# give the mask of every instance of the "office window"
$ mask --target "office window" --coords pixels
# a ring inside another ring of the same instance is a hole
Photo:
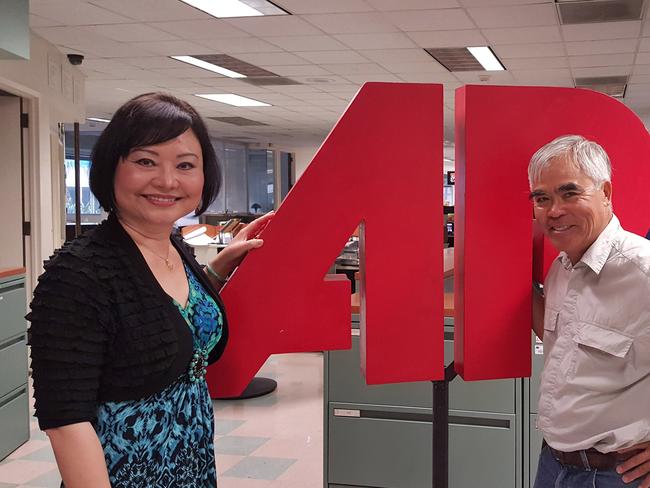
[[[81,218],[82,222],[97,222],[100,220],[101,210],[99,203],[90,190],[89,183],[89,175],[90,161],[85,159],[80,159],[80,187],[81,193],[80,197],[81,209]],[[69,159],[65,158],[65,176],[66,200],[65,204],[66,208],[66,222],[71,223],[75,223],[75,209],[76,205],[75,196],[75,164],[74,159]]]
[[[268,150],[249,150],[248,155],[248,211],[254,214],[261,213],[265,213],[274,209],[274,151]]]

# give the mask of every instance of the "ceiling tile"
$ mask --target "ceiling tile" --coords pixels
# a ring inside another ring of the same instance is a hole
[[[281,52],[282,48],[270,43],[254,37],[248,37],[246,38],[225,38],[208,40],[207,39],[196,41],[198,43],[213,50],[214,53],[226,53],[230,54],[268,52]]]
[[[415,62],[426,63],[432,60],[431,56],[422,49],[415,48],[413,49],[380,49],[358,50],[359,53],[366,58],[375,62],[381,62],[406,63]]]
[[[568,42],[573,41],[598,40],[611,39],[634,38],[638,37],[641,26],[641,21],[627,21],[625,22],[593,23],[588,24],[566,25],[561,26],[563,34],[564,40]]]
[[[636,37],[631,39],[615,39],[595,41],[589,41],[567,42],[566,45],[567,52],[569,56],[580,55],[609,54],[620,53],[628,53],[635,52],[637,47],[637,41]]]
[[[347,81],[345,78],[328,73],[327,75],[323,76],[296,76],[291,78],[301,83],[309,85],[319,89],[324,92],[331,92],[328,88],[347,83]]]
[[[173,34],[184,39],[191,40],[228,38],[233,37],[247,37],[251,35],[248,32],[238,29],[223,20],[215,19],[209,19],[207,20],[191,20],[168,22],[159,22],[148,24],[153,27]]]
[[[114,72],[122,70],[130,70],[134,69],[134,66],[126,62],[122,59],[90,58],[92,59],[86,59],[80,68],[84,71],[89,70],[94,70],[107,73],[110,72]]]
[[[191,42],[184,40],[178,40],[174,41],[142,42],[134,42],[127,44],[132,47],[141,48],[153,53],[171,56],[172,55],[184,55],[207,54],[213,54],[213,49],[201,45],[197,43]]]
[[[344,34],[334,35],[337,39],[353,49],[388,49],[411,48],[416,46],[405,34],[399,33],[370,33],[368,34]]]
[[[158,41],[177,40],[178,38],[173,34],[142,24],[113,24],[109,25],[88,26],[88,30],[97,34],[116,41],[123,42]]]
[[[57,26],[64,25],[60,22],[56,21],[30,13],[29,18],[29,24],[30,28],[39,27],[46,27]]]
[[[33,29],[36,33],[50,42],[59,45],[63,44],[68,45],[74,44],[82,41],[91,44],[97,42],[104,42],[109,40],[97,35],[88,30],[87,27],[79,26],[58,26],[56,27],[41,27]]]
[[[364,63],[369,61],[355,51],[347,50],[349,51],[323,51],[301,52],[298,54],[303,58],[317,64],[329,64],[352,63]]]
[[[189,79],[200,79],[204,78],[217,79],[224,77],[220,75],[210,71],[188,65],[183,66],[180,62],[178,67],[170,68],[152,68],[150,71],[157,74],[162,77]]]
[[[453,74],[462,82],[469,83],[492,84],[508,84],[514,82],[514,79],[512,74],[506,71],[498,71],[486,73],[485,71],[475,72],[458,72]]]
[[[353,75],[348,75],[344,77],[353,82],[360,83],[364,83],[373,81],[376,82],[398,82],[402,80],[398,77],[388,73],[383,74],[375,74]]]
[[[324,35],[316,35],[312,36],[276,36],[267,38],[268,42],[276,45],[288,51],[322,51],[343,50],[347,50],[347,46],[330,36]]]
[[[563,43],[540,43],[536,44],[521,44],[499,45],[492,48],[500,58],[527,58],[556,57],[565,55],[564,47]]]
[[[307,22],[296,16],[265,16],[261,17],[251,17],[227,19],[226,22],[237,28],[259,37],[276,36],[286,36],[288,32],[297,35],[321,35],[322,33]]]
[[[163,21],[177,21],[199,19],[209,19],[213,17],[202,11],[177,0],[91,0],[93,4],[97,5],[135,20],[150,22]]]
[[[636,61],[635,59],[636,64],[650,64],[650,52],[641,52],[637,54]]]
[[[491,44],[541,43],[554,42],[561,42],[562,38],[558,26],[536,26],[538,27],[515,28],[487,29],[481,30]]]
[[[273,72],[281,76],[287,76],[291,77],[300,76],[313,76],[326,75],[330,73],[321,67],[315,64],[303,64],[301,65],[285,65],[274,67]]]
[[[382,11],[405,10],[425,10],[435,8],[441,9],[458,7],[460,6],[458,0],[437,0],[433,2],[430,0],[400,0],[398,4],[393,0],[365,0],[371,5],[378,10]]]
[[[632,75],[630,79],[630,83],[633,84],[645,84],[650,83],[650,73],[648,74],[636,74],[635,70],[635,74]]]
[[[571,66],[577,68],[590,67],[611,66],[632,65],[635,57],[633,53],[622,53],[618,54],[589,55],[583,56],[569,56],[569,62]]]
[[[650,74],[650,64],[644,65],[637,65],[639,64],[635,65],[633,69],[635,74]]]
[[[562,86],[573,87],[573,80],[568,69],[549,69],[547,70],[513,70],[512,74],[516,81],[517,81],[523,85],[558,86]]]
[[[112,12],[106,9],[78,0],[31,0],[29,4],[31,13],[71,26],[76,25],[94,25],[132,22],[132,19]]]
[[[529,58],[500,58],[502,62],[508,70],[523,70],[540,69],[563,68],[568,67],[568,61],[566,57],[546,57],[536,58],[533,57]]]
[[[458,81],[450,72],[441,72],[437,73],[405,73],[399,75],[400,79],[405,82],[418,83],[442,83],[446,85],[450,83],[457,85]]]
[[[393,73],[399,74],[420,73],[448,73],[448,70],[441,65],[431,57],[428,62],[413,62],[409,63],[393,62],[388,62],[380,63],[384,68]]]
[[[646,20],[643,25],[642,35],[645,36],[650,36],[650,21]]]
[[[642,38],[639,45],[639,51],[643,52],[648,51],[650,51],[650,37],[645,37],[647,38]]]
[[[474,8],[468,8],[467,10],[470,16],[479,28],[517,27],[532,26],[557,25],[558,21],[557,14],[554,5],[550,3],[519,6],[498,6]]]
[[[486,39],[479,30],[456,30],[434,31],[411,32],[407,35],[419,46],[425,48],[458,47],[469,46],[480,46],[488,44]]]
[[[552,3],[552,0],[458,0],[464,7],[479,7],[492,6],[515,5],[539,4],[542,3]]]
[[[474,24],[463,9],[443,9],[438,10],[402,11],[386,12],[385,16],[403,31],[421,31],[444,30],[458,30],[475,28]]]
[[[381,13],[353,13],[351,14],[327,14],[307,15],[303,18],[323,31],[330,34],[360,33],[395,32],[399,29],[389,21]]]
[[[305,53],[300,53],[302,57],[296,56],[296,55],[284,52],[274,52],[272,53],[247,53],[238,55],[238,58],[254,65],[262,67],[271,66],[294,65],[305,64],[305,59],[303,59]],[[337,51],[340,53],[345,53],[345,51]]]
[[[127,64],[145,69],[156,68],[173,68],[182,66],[181,62],[173,59],[167,56],[151,56],[147,57],[131,57],[119,58],[119,61]]]
[[[372,63],[343,63],[341,64],[323,64],[322,67],[327,70],[335,74],[341,75],[362,74],[378,74],[387,73],[387,70],[381,67],[380,65]]]
[[[279,6],[295,15],[302,14],[337,13],[342,13],[363,12],[372,11],[373,7],[367,1],[361,0],[329,0],[325,1],[317,0],[283,0],[274,2]]]

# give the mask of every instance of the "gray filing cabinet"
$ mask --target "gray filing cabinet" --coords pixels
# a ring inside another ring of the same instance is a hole
[[[24,318],[26,311],[26,299],[24,275],[15,275],[0,278],[0,434],[0,461],[29,439],[29,418],[27,374],[26,322]]]
[[[536,429],[536,421],[541,373],[544,365],[544,347],[540,340],[533,334],[532,343],[532,373],[530,379],[524,379],[524,390],[525,410],[528,414],[528,422],[526,426],[524,442],[528,447],[525,451],[525,458],[524,460],[525,470],[529,475],[523,480],[529,484],[524,488],[531,488],[533,487],[537,469],[537,465],[543,438],[541,432]]]
[[[359,368],[359,346],[358,323],[352,320],[352,349],[345,351],[332,351],[325,354],[324,483],[326,488],[431,488],[432,442],[431,414],[432,400],[432,386],[430,382],[367,386]],[[504,488],[524,488],[524,431],[528,431],[528,417],[523,414],[523,380],[501,380],[466,383],[457,377],[450,385],[450,404],[449,487],[462,488],[477,485]],[[453,319],[445,318],[445,348],[446,364],[453,360]]]

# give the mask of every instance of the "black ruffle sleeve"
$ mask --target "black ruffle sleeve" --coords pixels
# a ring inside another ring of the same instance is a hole
[[[31,323],[28,333],[28,340],[31,350],[36,415],[42,430],[95,419],[102,371],[110,338],[106,321],[107,304],[90,263],[64,251],[55,255],[45,266],[45,272],[39,279],[31,306],[31,311],[26,317]]]

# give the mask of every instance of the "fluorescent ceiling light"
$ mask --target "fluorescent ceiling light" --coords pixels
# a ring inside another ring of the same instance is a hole
[[[203,11],[217,18],[236,17],[259,16],[265,15],[263,13],[238,0],[180,0],[185,3]]]
[[[196,96],[207,99],[223,103],[240,107],[261,107],[272,106],[266,103],[245,97],[240,96],[235,94],[196,94]]]
[[[171,56],[171,58],[196,66],[203,69],[218,73],[231,78],[246,78],[246,75],[239,73],[205,61],[191,56]]]
[[[97,122],[108,123],[111,121],[108,119],[98,118],[92,117],[88,117],[87,120]]]
[[[483,67],[487,71],[500,71],[505,69],[488,46],[482,46],[480,47],[466,47],[470,52]]]

